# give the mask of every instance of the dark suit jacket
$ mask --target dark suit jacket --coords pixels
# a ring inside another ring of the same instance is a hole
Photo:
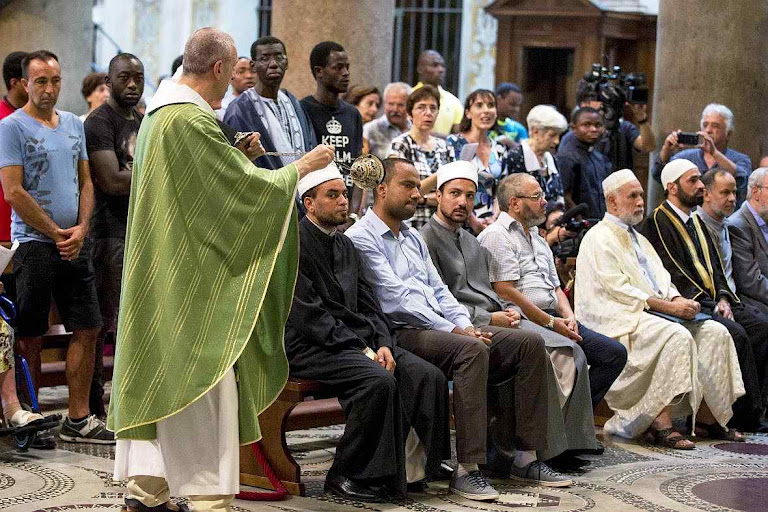
[[[768,245],[752,213],[745,202],[728,220],[728,226],[733,252],[733,273],[739,295],[742,300],[765,311],[768,307]]]
[[[719,300],[726,297],[732,305],[740,302],[737,296],[729,289],[716,247],[707,229],[695,215],[693,221],[699,225],[704,240],[699,240],[700,246],[707,247],[711,270],[706,264],[706,260],[691,253],[688,249],[689,245],[693,241],[683,226],[682,221],[665,200],[645,222],[640,231],[651,243],[671,276],[673,283],[683,297],[701,302],[703,312],[711,313]],[[712,288],[707,285],[698,271],[695,263],[698,259],[711,284]],[[669,219],[672,215],[682,229],[676,228],[676,223]]]

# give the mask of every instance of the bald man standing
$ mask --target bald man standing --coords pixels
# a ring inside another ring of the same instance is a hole
[[[426,50],[420,54],[417,64],[417,73],[420,81],[413,87],[414,91],[426,84],[436,87],[440,94],[440,109],[433,130],[435,134],[446,136],[452,133],[458,133],[458,126],[463,116],[464,108],[462,102],[454,95],[442,87],[445,77],[446,67],[445,62],[441,54],[434,50]]]
[[[169,499],[170,494],[187,496],[196,511],[226,510],[239,488],[239,446],[261,439],[257,416],[277,397],[287,378],[288,366],[283,347],[283,327],[291,304],[298,263],[298,236],[293,205],[298,179],[310,172],[324,167],[332,160],[333,148],[321,145],[294,163],[277,170],[258,169],[250,162],[265,153],[256,133],[233,149],[216,122],[215,113],[228,87],[237,58],[233,38],[217,29],[205,28],[195,32],[185,46],[182,74],[178,81],[164,80],[150,104],[138,135],[131,186],[116,358],[108,423],[116,435],[115,479],[128,479],[127,509],[131,512],[179,510]]]

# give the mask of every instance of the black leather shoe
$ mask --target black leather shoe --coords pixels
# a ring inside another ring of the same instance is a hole
[[[546,461],[549,466],[559,472],[574,472],[582,470],[583,467],[589,465],[590,461],[579,458],[567,452]]]
[[[407,484],[407,493],[424,493],[427,491],[428,487],[427,481],[424,479],[418,481]]]
[[[324,488],[325,492],[351,501],[356,501],[374,503],[380,503],[384,501],[375,491],[364,485],[358,483],[348,478],[342,476],[328,475],[325,482]]]

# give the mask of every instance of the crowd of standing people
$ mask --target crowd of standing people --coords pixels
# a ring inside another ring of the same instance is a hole
[[[768,168],[753,169],[748,157],[728,147],[734,116],[726,106],[709,103],[702,112],[698,145],[684,146],[674,132],[667,136],[650,170],[664,188],[665,200],[646,220],[643,187],[633,170],[635,154],[656,149],[646,105],[630,105],[634,122],[619,122],[620,155],[606,130],[601,102],[580,85],[575,108],[567,117],[551,105],[536,105],[519,121],[523,92],[514,83],[473,91],[462,101],[444,88],[446,64],[440,53],[428,49],[417,59],[418,84],[352,85],[349,57],[343,46],[329,40],[316,45],[307,59],[315,82],[314,93],[300,99],[281,86],[289,63],[287,46],[273,35],[255,40],[247,57],[238,56],[231,37],[216,29],[200,29],[190,38],[171,78],[166,79],[143,111],[144,67],[137,56],[121,52],[110,61],[107,73],[88,75],[81,90],[90,108],[83,119],[55,108],[63,80],[57,55],[44,50],[9,54],[2,68],[8,93],[0,105],[1,238],[20,242],[5,284],[19,307],[16,348],[28,359],[36,385],[40,383],[42,340],[53,304],[71,337],[65,362],[70,404],[58,437],[71,442],[117,444],[115,477],[128,479],[128,510],[177,510],[169,495],[187,495],[198,510],[226,510],[239,486],[238,446],[260,438],[257,414],[273,400],[289,374],[325,383],[339,398],[347,422],[324,486],[327,492],[353,500],[375,502],[424,491],[432,480],[448,479],[450,491],[471,500],[499,499],[489,475],[534,485],[565,487],[574,483],[568,474],[590,464],[578,455],[603,451],[595,436],[593,410],[603,399],[614,413],[604,431],[632,439],[647,434],[671,450],[696,447],[674,419],[685,418],[695,436],[740,442],[763,425],[768,389]],[[600,221],[580,238],[573,296],[567,296],[552,249],[577,234],[548,221],[548,214],[583,204],[582,216]],[[5,420],[22,427],[43,418],[21,407],[7,363],[0,379]],[[357,157],[370,152],[380,159],[384,177],[369,191],[355,186],[348,170]],[[104,398],[103,353],[117,334],[113,389],[108,416]],[[445,471],[450,454],[449,380],[452,390],[457,465]],[[37,447],[54,447],[53,436],[40,435]],[[186,444],[194,437],[200,449],[191,456]]]

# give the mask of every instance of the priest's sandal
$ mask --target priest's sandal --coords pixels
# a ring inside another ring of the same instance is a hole
[[[132,498],[125,498],[125,502],[126,508],[122,510],[129,512],[191,512],[187,505],[183,504],[179,504],[175,505],[171,502],[167,502],[157,506],[149,507],[137,500]]]
[[[573,481],[568,477],[559,473],[551,468],[546,463],[539,461],[534,461],[523,467],[518,467],[513,465],[510,476],[510,480],[515,480],[523,483],[536,485],[546,487],[569,487],[573,485]]]
[[[696,436],[709,439],[729,441],[732,442],[745,442],[747,438],[736,430],[734,429],[727,429],[716,423],[712,424],[707,424],[696,422],[695,431]]]
[[[662,429],[656,429],[650,426],[649,431],[654,440],[654,444],[672,449],[691,450],[695,448],[695,446],[693,442],[687,439],[673,427]]]

